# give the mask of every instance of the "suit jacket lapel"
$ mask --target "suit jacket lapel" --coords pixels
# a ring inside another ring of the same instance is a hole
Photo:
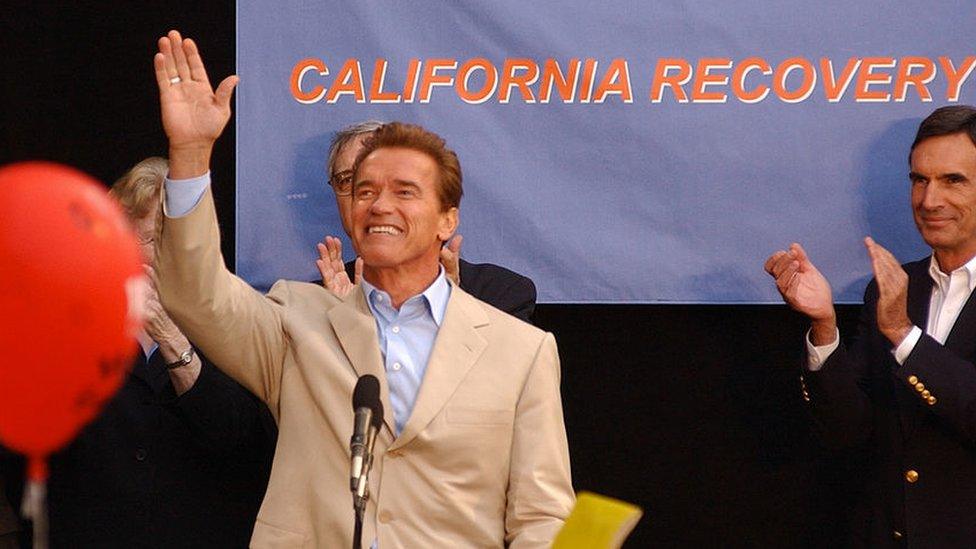
[[[929,309],[934,283],[928,273],[930,259],[914,263],[910,272],[909,299],[909,315],[911,320],[925,332]],[[971,337],[970,328],[976,324],[976,302],[971,294],[958,316],[945,341],[945,347],[961,358],[967,358],[976,354],[976,338]]]
[[[342,303],[329,310],[328,318],[339,341],[357,376],[371,374],[379,380],[381,392],[380,396],[384,407],[384,421],[391,438],[395,435],[393,413],[382,357],[379,346],[375,320],[372,315],[361,287],[357,285],[344,299]]]
[[[147,360],[140,345],[134,360],[130,375],[141,380],[151,389],[152,393],[158,397],[170,386],[170,379],[165,367],[165,362],[161,355],[161,351],[157,348],[148,361]]]
[[[928,273],[929,260],[927,259],[915,263],[909,266],[908,312],[911,321],[924,332],[926,331],[933,282]]]
[[[964,359],[971,359],[976,353],[976,338],[973,337],[972,330],[976,323],[976,301],[973,297],[971,293],[948,335],[944,346],[951,351],[957,356]]]
[[[443,321],[436,338],[414,408],[403,431],[389,448],[395,449],[406,445],[418,435],[443,408],[487,346],[487,341],[477,330],[489,324],[487,316],[477,301],[452,283],[452,291]]]
[[[148,362],[145,356],[141,346],[140,346],[133,361],[130,375],[138,378],[149,384],[151,383],[152,377]]]

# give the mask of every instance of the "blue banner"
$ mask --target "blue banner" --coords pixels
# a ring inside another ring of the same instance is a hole
[[[861,239],[869,234],[905,262],[929,253],[911,222],[907,154],[919,121],[938,106],[976,101],[976,50],[971,45],[976,12],[971,1],[801,2],[585,2],[456,1],[443,3],[250,1],[238,4],[237,187],[237,272],[258,288],[281,278],[317,280],[315,245],[326,233],[344,237],[325,169],[329,141],[336,130],[365,119],[418,123],[442,135],[461,158],[465,193],[461,208],[462,256],[473,262],[494,262],[533,278],[542,303],[756,303],[781,302],[761,264],[770,253],[798,240],[832,283],[837,301],[858,302],[871,270]]]

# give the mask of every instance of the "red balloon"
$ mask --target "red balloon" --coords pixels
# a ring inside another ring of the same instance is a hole
[[[31,458],[31,477],[41,481],[46,474],[42,458],[70,442],[84,424],[92,420],[121,384],[136,350],[135,335],[140,328],[144,277],[138,244],[122,212],[97,181],[75,169],[48,162],[27,162],[0,168],[0,443]]]

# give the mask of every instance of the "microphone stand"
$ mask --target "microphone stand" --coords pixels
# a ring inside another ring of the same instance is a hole
[[[372,456],[368,454],[362,474],[359,478],[357,489],[353,494],[355,517],[353,549],[361,549],[361,542],[364,516],[369,496],[367,483],[368,467],[372,460]]]
[[[373,460],[373,449],[377,433],[377,429],[374,425],[370,425],[368,432],[366,446],[366,454],[361,474],[359,476],[357,485],[353,491],[353,500],[355,516],[353,544],[353,549],[361,549],[362,539],[363,520],[369,497],[368,480],[368,475],[370,471]]]
[[[353,543],[353,549],[361,549],[361,543],[363,523],[363,512],[357,506],[355,514],[355,521]]]

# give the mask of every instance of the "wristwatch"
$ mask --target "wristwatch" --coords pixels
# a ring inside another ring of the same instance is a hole
[[[170,370],[182,367],[188,365],[192,361],[194,354],[194,349],[191,347],[186,351],[181,354],[178,360],[172,363],[166,364],[166,368]]]

